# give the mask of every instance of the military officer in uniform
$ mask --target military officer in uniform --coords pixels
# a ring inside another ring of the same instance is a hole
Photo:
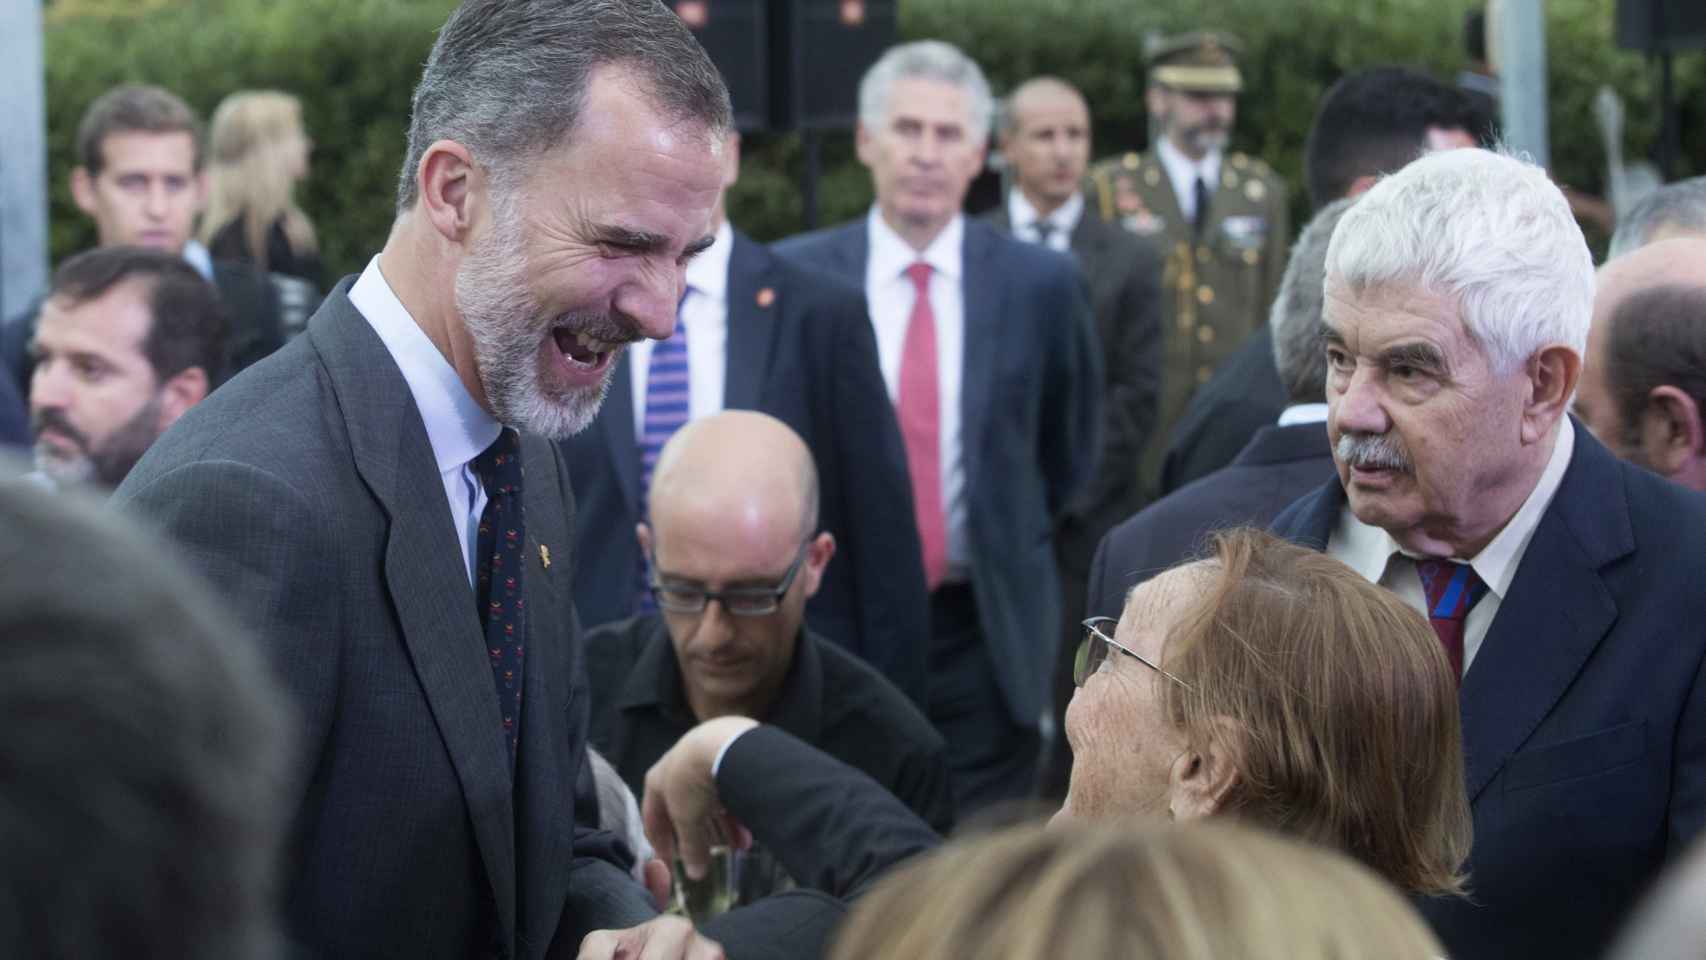
[[[1091,206],[1100,216],[1158,244],[1166,253],[1163,281],[1163,348],[1159,418],[1141,463],[1140,478],[1144,492],[1153,492],[1167,436],[1194,392],[1214,370],[1265,319],[1286,260],[1289,229],[1285,184],[1264,161],[1226,150],[1242,80],[1235,60],[1239,42],[1223,33],[1202,32],[1161,39],[1146,46],[1150,77],[1145,97],[1153,134],[1151,149],[1102,160],[1090,170]]]

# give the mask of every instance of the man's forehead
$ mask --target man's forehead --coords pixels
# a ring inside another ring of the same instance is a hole
[[[62,345],[110,357],[141,356],[140,345],[153,321],[146,297],[146,289],[134,282],[124,282],[107,291],[99,298],[75,302],[61,296],[51,296],[44,302],[35,337],[38,345]]]
[[[101,141],[101,157],[106,169],[111,170],[146,166],[153,170],[168,168],[165,172],[194,173],[195,146],[193,136],[187,131],[160,131],[114,131]]]
[[[928,77],[903,77],[896,80],[890,93],[887,111],[891,122],[902,119],[924,120],[933,123],[954,123],[970,125],[970,102],[966,91],[953,83]]]

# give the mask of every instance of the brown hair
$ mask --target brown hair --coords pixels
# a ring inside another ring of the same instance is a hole
[[[141,132],[155,134],[188,133],[194,144],[194,169],[199,171],[203,165],[202,128],[197,115],[180,97],[159,86],[126,85],[114,88],[102,94],[85,110],[78,127],[76,145],[78,161],[90,177],[98,177],[105,165],[104,142],[111,135],[130,132]]]
[[[1200,567],[1208,584],[1187,606],[1164,651],[1165,666],[1185,683],[1160,685],[1163,708],[1194,744],[1216,743],[1228,752],[1239,775],[1224,812],[1349,853],[1406,890],[1426,894],[1462,893],[1472,828],[1464,782],[1457,686],[1440,643],[1422,616],[1389,591],[1367,581],[1335,559],[1247,527],[1215,534],[1212,557]]]
[[[1049,828],[1023,828],[950,844],[894,873],[859,901],[835,941],[830,960],[1101,960],[1110,956],[1143,960],[1209,960],[1310,957],[1381,957],[1393,960],[1432,960],[1444,952],[1413,908],[1377,874],[1337,853],[1230,823],[1151,824],[1145,826],[1072,824]]]

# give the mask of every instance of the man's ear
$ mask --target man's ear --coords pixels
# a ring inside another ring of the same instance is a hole
[[[84,166],[77,166],[72,171],[70,177],[70,189],[75,205],[85,214],[92,217],[96,216],[97,208],[93,179]]]
[[[646,522],[636,523],[635,531],[637,540],[644,558],[650,558],[652,550],[652,533]]]
[[[1182,820],[1200,819],[1222,813],[1227,809],[1234,790],[1241,781],[1239,747],[1242,742],[1241,727],[1229,717],[1217,717],[1214,722],[1217,732],[1202,743],[1187,745],[1186,751],[1175,760],[1170,772],[1169,795],[1169,809],[1175,818]]]
[[[872,166],[871,152],[873,148],[873,136],[862,120],[856,122],[855,137],[856,155],[862,164],[867,167]]]
[[[1524,409],[1521,429],[1523,443],[1535,443],[1547,435],[1560,418],[1567,415],[1569,404],[1579,382],[1582,366],[1581,357],[1573,348],[1559,344],[1553,344],[1538,351],[1528,359],[1525,371],[1529,380],[1529,395]]]
[[[1646,406],[1641,415],[1640,433],[1643,452],[1649,463],[1664,476],[1671,476],[1681,471],[1691,460],[1701,456],[1706,442],[1706,426],[1702,422],[1701,412],[1695,400],[1680,388],[1670,385],[1662,385],[1649,392]]]
[[[160,390],[161,402],[158,429],[162,433],[187,411],[206,397],[211,388],[207,372],[199,366],[192,366],[178,372],[164,382]]]
[[[827,567],[836,552],[836,541],[830,532],[822,531],[811,541],[801,574],[805,579],[805,594],[808,598],[814,596],[819,589]]]
[[[440,235],[450,242],[460,244],[465,241],[474,223],[476,213],[472,199],[476,180],[480,176],[466,147],[455,140],[439,140],[430,145],[424,153],[417,168],[417,207]]]

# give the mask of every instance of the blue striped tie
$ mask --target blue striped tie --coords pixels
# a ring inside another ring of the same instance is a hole
[[[678,306],[677,320],[672,336],[653,345],[647,374],[646,401],[642,432],[637,440],[640,463],[639,516],[644,521],[649,521],[648,496],[654,469],[661,450],[673,434],[688,422],[690,413],[690,384],[686,333],[682,318],[683,308],[692,291],[689,287]],[[646,576],[646,558],[641,557],[638,608],[648,613],[656,608]]]

